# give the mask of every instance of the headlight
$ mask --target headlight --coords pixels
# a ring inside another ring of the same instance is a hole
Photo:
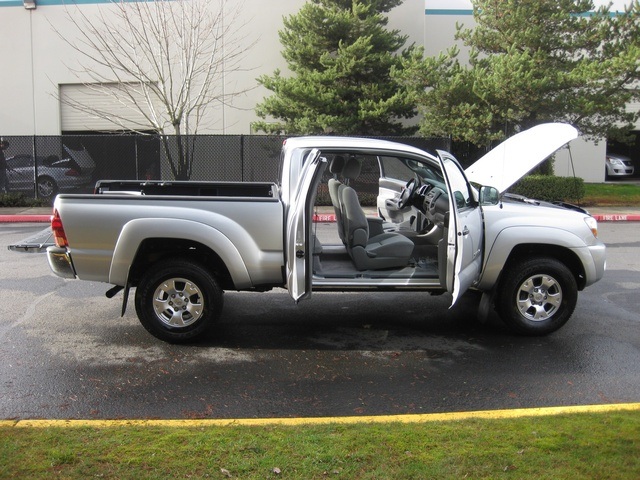
[[[598,235],[598,225],[596,219],[590,216],[589,217],[585,217],[584,220],[586,224],[592,232],[595,237],[599,236]]]
[[[610,164],[622,167],[624,167],[624,163],[622,160],[615,158],[607,157],[607,161],[608,160]]]

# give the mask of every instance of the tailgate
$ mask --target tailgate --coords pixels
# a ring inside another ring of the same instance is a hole
[[[8,246],[8,249],[12,251],[26,253],[42,253],[46,252],[46,248],[49,246],[55,245],[52,231],[50,226],[34,234],[29,237]]]

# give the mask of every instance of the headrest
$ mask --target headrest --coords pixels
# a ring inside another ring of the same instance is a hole
[[[344,169],[345,165],[345,159],[344,157],[340,155],[336,155],[332,160],[329,166],[329,170],[332,174],[337,175],[341,175]]]
[[[344,178],[352,180],[356,179],[359,175],[361,170],[361,163],[354,157],[350,157],[345,166],[343,173]]]

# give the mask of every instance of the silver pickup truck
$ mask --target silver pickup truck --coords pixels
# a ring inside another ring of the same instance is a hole
[[[131,286],[135,288],[135,308],[142,325],[157,338],[170,342],[190,342],[209,331],[221,314],[224,290],[261,292],[277,287],[287,288],[294,301],[301,301],[314,291],[411,290],[451,294],[452,306],[469,287],[484,292],[478,313],[485,316],[492,307],[515,332],[530,335],[545,335],[563,326],[574,312],[578,292],[602,278],[605,270],[605,247],[597,237],[597,222],[585,211],[572,205],[544,203],[502,193],[518,179],[578,135],[576,129],[566,124],[544,124],[511,137],[465,171],[451,154],[443,151],[427,152],[405,145],[380,140],[336,137],[289,138],[282,147],[279,183],[99,181],[94,194],[61,194],[55,199],[52,229],[57,244],[46,249],[50,266],[58,276],[113,284],[107,297],[124,289],[123,314]],[[329,192],[335,218],[331,239],[320,239],[313,222],[319,188]],[[354,186],[363,165],[377,173],[375,215],[366,215]]]

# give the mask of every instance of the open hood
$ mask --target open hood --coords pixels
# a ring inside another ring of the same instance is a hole
[[[77,164],[81,168],[83,172],[91,173],[95,167],[95,163],[89,153],[86,149],[79,150],[75,150],[63,145],[64,149]]]
[[[571,125],[560,123],[548,123],[536,126],[510,137],[489,152],[464,171],[468,179],[481,185],[494,187],[502,193],[560,148],[578,136],[577,130]]]

